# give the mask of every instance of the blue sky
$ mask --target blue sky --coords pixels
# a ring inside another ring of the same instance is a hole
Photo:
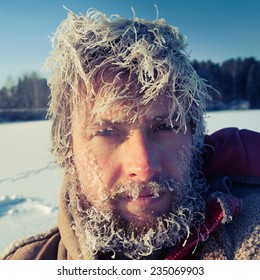
[[[4,85],[9,75],[15,80],[32,71],[40,72],[45,59],[51,49],[50,41],[48,37],[54,32],[61,21],[67,16],[67,11],[63,8],[63,4],[76,13],[84,13],[89,8],[96,8],[108,14],[118,14],[128,17],[134,16],[130,7],[134,7],[136,16],[152,20],[156,18],[156,11],[153,4],[158,5],[159,17],[165,18],[167,22],[179,28],[182,33],[188,37],[188,48],[192,59],[203,60],[211,60],[215,62],[221,62],[229,58],[248,57],[252,56],[260,60],[260,0],[254,0],[142,0],[19,0],[0,0],[0,88]]]

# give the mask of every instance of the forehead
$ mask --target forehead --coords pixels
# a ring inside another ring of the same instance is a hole
[[[129,100],[121,102],[116,102],[99,114],[99,117],[95,116],[95,114],[91,114],[91,110],[87,114],[87,121],[91,123],[92,122],[101,122],[105,121],[116,122],[133,122],[138,121],[139,118],[144,118],[148,120],[152,120],[156,117],[163,116],[165,117],[170,115],[172,104],[171,106],[172,100],[167,96],[160,95],[156,99],[151,101],[146,104],[142,104],[141,98],[139,99]]]

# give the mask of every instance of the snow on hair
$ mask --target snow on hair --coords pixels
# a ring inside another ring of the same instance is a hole
[[[182,125],[191,124],[193,136],[193,146],[197,149],[202,146],[204,131],[204,123],[205,101],[208,97],[207,86],[197,74],[190,62],[187,54],[185,37],[179,33],[177,28],[167,24],[164,19],[149,21],[135,17],[131,20],[116,15],[109,17],[99,11],[91,9],[84,15],[77,15],[68,10],[68,17],[61,24],[53,35],[52,40],[53,49],[45,64],[45,69],[50,72],[49,83],[51,90],[51,100],[49,108],[49,116],[53,119],[52,134],[52,149],[58,164],[68,167],[72,162],[71,139],[71,119],[76,109],[88,100],[98,100],[90,112],[97,120],[106,109],[129,100],[133,101],[127,103],[126,113],[133,110],[137,103],[145,105],[159,96],[164,95],[168,96],[172,102],[168,112],[170,116],[175,116],[180,120]],[[137,112],[132,121],[138,117]]]

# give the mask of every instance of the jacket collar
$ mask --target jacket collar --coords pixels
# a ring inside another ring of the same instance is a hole
[[[70,183],[66,175],[64,180],[60,194],[60,207],[58,219],[58,227],[60,232],[61,238],[61,242],[62,242],[64,247],[65,247],[67,259],[72,260],[78,260],[83,259],[82,256],[80,248],[78,239],[73,228],[74,223],[72,218],[68,211],[68,203],[69,199],[68,190],[70,187]]]
[[[202,242],[206,240],[212,232],[216,231],[221,225],[226,223],[232,220],[233,216],[237,214],[239,207],[239,200],[235,197],[229,194],[218,192],[214,192],[216,193],[211,194],[208,201],[208,206],[205,215],[205,222],[197,229],[193,229],[188,239],[179,243],[179,244],[170,250],[169,250],[166,260],[177,260],[190,259],[194,258],[194,254],[200,242]]]

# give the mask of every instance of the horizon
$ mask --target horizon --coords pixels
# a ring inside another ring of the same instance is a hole
[[[192,2],[188,0],[180,1],[174,0],[166,4],[164,0],[151,1],[147,0],[145,9],[144,3],[137,0],[126,0],[122,1],[114,0],[94,0],[75,1],[69,0],[48,0],[44,1],[38,0],[12,0],[1,3],[0,14],[0,26],[5,27],[0,30],[1,39],[0,52],[0,89],[6,84],[8,79],[15,81],[27,74],[35,72],[41,76],[47,77],[41,73],[41,68],[51,49],[50,37],[62,20],[67,17],[67,10],[62,6],[65,6],[76,14],[85,13],[87,9],[93,7],[109,15],[118,14],[130,18],[134,16],[151,20],[157,19],[156,3],[158,10],[159,18],[165,18],[166,22],[179,28],[180,32],[186,36],[188,44],[187,50],[190,55],[191,60],[210,61],[220,64],[229,59],[243,59],[252,57],[260,61],[260,36],[258,36],[260,25],[260,0],[244,0],[240,1],[232,0],[227,1],[223,0],[197,0]]]

